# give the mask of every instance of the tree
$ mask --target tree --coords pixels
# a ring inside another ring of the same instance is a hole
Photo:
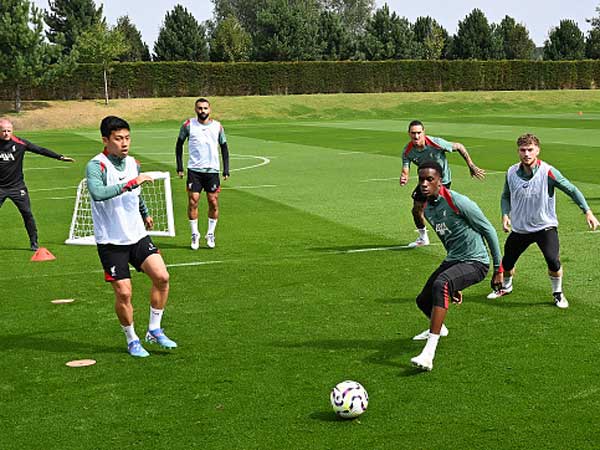
[[[599,16],[590,19],[586,19],[586,22],[590,23],[592,27],[589,31],[585,41],[586,46],[585,53],[585,57],[593,59],[600,59],[600,11],[600,6],[596,7],[596,12]]]
[[[147,44],[142,40],[142,36],[140,32],[127,15],[117,18],[117,25],[115,26],[115,30],[119,31],[129,46],[129,51],[128,51],[120,56],[120,61],[150,61],[150,53]]]
[[[467,15],[463,21],[459,21],[457,34],[454,36],[453,45],[453,57],[456,59],[475,59],[486,60],[490,58],[492,51],[492,35],[490,26],[486,17],[481,10],[475,8]]]
[[[76,41],[79,34],[95,25],[107,23],[103,17],[103,7],[101,4],[97,9],[93,0],[48,0],[50,11],[46,11],[44,18],[48,28],[46,34],[50,42],[60,45],[63,49],[63,54],[69,54]]]
[[[232,16],[236,17],[244,30],[253,35],[257,32],[257,19],[259,12],[263,10],[273,0],[211,0],[214,6],[213,14],[216,22],[219,23],[229,17]]]
[[[558,27],[552,28],[547,39],[544,44],[544,59],[553,60],[572,60],[583,59],[585,52],[585,46],[584,35],[574,20],[566,19],[560,22]]]
[[[113,62],[118,60],[121,56],[127,53],[130,49],[121,32],[117,28],[109,29],[105,24],[99,23],[80,34],[72,52],[77,54],[79,62],[99,64],[102,68],[103,72],[105,103],[107,106],[109,102],[108,83],[108,73]]]
[[[499,25],[495,28],[494,32],[501,38],[503,58],[511,60],[518,59],[532,59],[534,54],[535,47],[535,43],[530,39],[528,29],[522,24],[516,23],[515,19],[507,15],[502,20]]]
[[[223,61],[227,62],[244,61],[249,60],[252,50],[252,39],[249,33],[245,31],[236,17],[232,15],[218,23],[213,32],[210,42],[210,61]]]
[[[369,21],[366,28],[365,34],[361,42],[361,48],[364,52],[366,58],[370,60],[403,59],[414,58],[418,56],[419,47],[410,23],[406,18],[397,16],[395,12],[390,14],[388,5],[384,3],[384,6],[376,11]]]
[[[286,0],[273,0],[270,4],[259,12],[257,18],[257,31],[254,37],[256,58],[261,61],[276,61],[315,60],[322,54],[317,40],[318,34],[319,10],[316,3],[312,0],[293,2]]]
[[[375,0],[320,0],[323,9],[328,12],[336,13],[346,30],[353,36],[357,36],[363,33],[368,22],[374,10]]]
[[[44,38],[42,11],[27,0],[1,0],[0,6],[0,58],[3,62],[0,66],[0,81],[13,92],[15,111],[20,112],[22,108],[21,95],[21,89],[25,86],[37,86],[58,73],[66,62],[59,59],[59,64],[51,66],[51,60],[58,56],[58,48],[47,43]]]
[[[435,20],[428,16],[426,17],[418,17],[415,22],[413,29],[416,41],[419,45],[419,53],[421,58],[426,59],[439,59],[441,58],[448,39],[448,32]]]
[[[342,22],[342,20],[338,13],[327,11],[323,11],[320,16],[319,25],[318,40],[322,49],[321,59],[326,60],[334,61],[338,60],[347,60],[355,56],[355,46],[353,36]]]
[[[157,39],[154,45],[154,60],[159,61],[208,61],[208,49],[206,35],[206,28],[197,21],[191,13],[184,7],[180,5],[176,5],[171,12],[167,12],[162,26]]]

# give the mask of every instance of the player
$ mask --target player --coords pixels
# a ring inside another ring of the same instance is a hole
[[[411,162],[419,167],[424,161],[435,161],[442,167],[444,175],[443,180],[444,186],[449,189],[451,182],[451,173],[446,156],[446,152],[458,151],[466,162],[472,177],[479,179],[485,179],[485,172],[474,164],[466,148],[460,143],[451,143],[441,138],[425,135],[425,128],[421,121],[415,120],[409,123],[408,132],[411,140],[404,148],[402,157],[403,165],[400,180],[400,186],[408,184]],[[429,240],[423,214],[423,209],[425,198],[417,185],[412,193],[413,203],[412,214],[419,236],[413,243],[408,245],[412,248],[429,245]]]
[[[176,144],[176,160],[178,176],[182,178],[184,174],[182,160],[184,141],[189,138],[189,152],[187,181],[188,201],[188,217],[191,229],[191,248],[196,251],[199,247],[198,212],[198,203],[202,190],[206,191],[208,206],[208,228],[205,236],[207,247],[211,249],[215,247],[215,230],[219,214],[218,198],[220,190],[220,163],[218,150],[220,146],[223,162],[223,179],[227,180],[229,176],[229,153],[225,135],[222,125],[217,121],[210,118],[211,108],[209,101],[204,98],[198,98],[195,103],[196,118],[188,119],[181,127]]]
[[[111,283],[115,294],[115,310],[122,328],[126,336],[129,354],[135,357],[146,357],[150,354],[144,349],[134,329],[132,298],[132,288],[129,264],[139,271],[148,275],[152,283],[150,294],[150,320],[145,340],[169,349],[176,348],[177,344],[165,335],[160,325],[169,292],[169,274],[159,251],[152,241],[146,230],[153,228],[153,220],[140,195],[140,186],[154,180],[146,174],[140,173],[137,161],[129,155],[130,139],[130,128],[128,123],[119,117],[107,116],[102,121],[100,127],[104,150],[88,162],[86,170],[87,183],[91,198],[91,205],[95,239],[100,260],[105,272],[105,280]]]
[[[545,258],[552,288],[554,305],[564,310],[570,305],[562,290],[563,270],[559,255],[558,221],[556,213],[555,188],[568,194],[584,213],[589,227],[594,231],[600,224],[589,207],[582,193],[554,167],[538,159],[540,151],[540,141],[534,134],[524,134],[517,139],[519,162],[508,169],[501,198],[502,222],[503,230],[510,233],[505,243],[503,265],[506,272],[503,285],[488,295],[488,299],[494,299],[512,292],[513,288],[512,282],[516,263],[520,256],[532,243],[536,243]]]
[[[24,180],[23,163],[25,152],[28,151],[66,162],[74,162],[72,158],[56,153],[50,150],[36,145],[26,140],[13,135],[13,123],[7,118],[0,118],[0,208],[8,197],[16,205],[23,219],[29,238],[31,251],[36,251],[39,247],[37,229],[31,206],[28,190]]]
[[[493,227],[477,205],[467,197],[444,187],[443,169],[436,161],[425,161],[418,167],[419,187],[426,200],[424,212],[426,218],[439,237],[447,252],[446,258],[429,278],[416,300],[419,309],[430,319],[430,328],[412,339],[417,340],[427,340],[425,347],[419,355],[411,359],[412,364],[421,369],[430,371],[433,367],[433,361],[440,336],[448,336],[448,329],[443,324],[450,301],[462,302],[462,295],[460,291],[483,280],[489,269],[489,257],[485,242],[491,251],[494,269],[492,285],[499,286],[503,280],[500,249],[496,232]]]

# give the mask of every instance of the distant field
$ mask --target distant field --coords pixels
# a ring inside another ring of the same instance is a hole
[[[174,352],[156,351],[142,362],[129,357],[114,313],[112,291],[104,281],[95,248],[65,246],[76,189],[87,161],[102,149],[96,124],[104,114],[123,114],[132,123],[133,151],[145,170],[175,170],[174,146],[180,122],[191,113],[193,98],[152,101],[115,101],[110,108],[52,103],[20,115],[17,134],[77,159],[74,166],[27,154],[25,172],[42,243],[58,257],[54,262],[33,263],[21,219],[11,202],[0,209],[3,306],[6,318],[3,323],[0,389],[0,449],[233,449],[598,448],[597,413],[600,401],[598,357],[598,233],[590,233],[578,208],[561,192],[558,199],[565,292],[572,306],[564,312],[552,306],[544,260],[534,247],[520,259],[513,295],[488,302],[489,279],[465,291],[464,304],[450,309],[447,322],[451,334],[440,343],[433,373],[419,373],[409,363],[423,346],[410,338],[428,326],[413,301],[427,278],[446,254],[436,237],[430,247],[411,251],[403,247],[416,237],[410,213],[414,168],[409,187],[399,188],[398,181],[407,123],[417,117],[425,122],[429,134],[464,143],[477,164],[489,171],[485,182],[471,180],[460,155],[450,155],[454,189],[475,199],[500,231],[499,197],[506,168],[516,161],[515,137],[528,130],[542,138],[542,159],[554,164],[581,189],[596,214],[600,213],[599,155],[600,143],[600,94],[596,91],[505,92],[214,98],[215,114],[222,118],[230,145],[232,176],[223,186],[216,250],[190,251],[184,182],[173,177],[177,237],[156,239],[171,272],[171,296],[164,320],[166,331],[181,346]],[[360,381],[370,393],[370,408],[360,420],[338,421],[329,408],[329,389],[346,378]],[[140,335],[147,325],[149,285],[144,276],[133,275],[137,330]],[[66,360],[96,358],[95,367],[67,369]],[[45,116],[55,128],[37,127],[35,118]],[[71,305],[51,305],[55,298],[75,298]]]

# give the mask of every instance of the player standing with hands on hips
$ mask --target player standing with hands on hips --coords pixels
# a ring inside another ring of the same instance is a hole
[[[524,251],[534,242],[539,247],[545,259],[551,284],[554,304],[561,309],[568,308],[569,304],[562,290],[563,270],[559,255],[558,221],[556,213],[556,205],[555,188],[568,194],[584,213],[589,229],[596,230],[600,224],[589,207],[582,193],[554,167],[538,159],[540,151],[540,141],[534,134],[524,134],[517,139],[517,145],[520,162],[508,168],[501,200],[502,220],[503,230],[510,233],[505,243],[504,249],[503,266],[506,272],[503,284],[488,295],[488,299],[495,299],[513,291],[512,283],[516,262]]]
[[[189,138],[188,152],[189,152],[187,180],[188,204],[188,217],[191,229],[191,249],[198,250],[200,235],[198,227],[198,203],[202,190],[206,191],[208,206],[208,223],[207,232],[205,236],[207,247],[211,249],[215,247],[215,231],[219,214],[218,198],[220,190],[220,182],[219,173],[221,168],[218,150],[220,146],[223,162],[223,179],[227,180],[229,176],[229,152],[225,134],[221,123],[210,118],[211,108],[209,101],[203,97],[195,101],[195,110],[197,117],[186,120],[181,127],[176,144],[176,161],[178,176],[182,179],[184,174],[182,161],[184,141]]]
[[[134,329],[132,298],[132,287],[129,263],[139,272],[143,272],[151,279],[152,285],[150,293],[150,319],[145,341],[170,349],[174,348],[178,345],[164,334],[161,323],[169,292],[169,274],[158,249],[154,244],[146,231],[153,228],[153,220],[140,194],[142,184],[154,181],[149,175],[140,172],[139,163],[129,155],[130,139],[130,128],[128,123],[119,117],[107,116],[102,121],[100,127],[104,150],[88,162],[86,169],[86,176],[88,188],[91,198],[91,208],[98,254],[105,273],[105,280],[111,283],[115,296],[115,310],[122,328],[126,336],[129,354],[135,357],[146,357],[150,354],[144,349]]]
[[[485,171],[474,164],[465,146],[459,142],[452,143],[440,138],[426,135],[424,126],[421,121],[415,120],[409,123],[408,132],[411,140],[404,148],[402,157],[403,165],[399,182],[401,186],[408,184],[411,162],[419,167],[426,161],[436,161],[443,169],[443,185],[449,189],[451,182],[451,173],[446,156],[447,152],[457,151],[467,163],[471,176],[480,179],[485,179]],[[412,215],[419,237],[408,246],[412,248],[430,245],[423,213],[423,209],[426,199],[417,186],[412,193],[413,202]]]
[[[442,242],[447,252],[447,256],[429,278],[416,300],[418,308],[430,319],[430,328],[414,337],[413,340],[427,340],[425,347],[419,355],[411,359],[412,364],[421,369],[429,371],[433,369],[433,361],[440,336],[448,336],[448,329],[443,325],[450,302],[462,303],[462,290],[483,280],[489,270],[490,262],[486,242],[492,255],[494,274],[491,282],[492,286],[499,286],[503,280],[500,249],[496,231],[475,202],[464,196],[443,186],[443,171],[440,165],[433,161],[426,161],[419,166],[419,187],[426,200],[424,212],[426,218]]]
[[[13,123],[7,118],[0,118],[0,208],[4,202],[8,198],[16,205],[23,219],[25,227],[29,237],[31,250],[35,251],[39,249],[37,226],[32,212],[30,199],[27,187],[24,180],[23,167],[24,154],[28,151],[66,162],[74,162],[72,158],[56,153],[50,150],[36,145],[24,139],[19,138],[13,135]]]

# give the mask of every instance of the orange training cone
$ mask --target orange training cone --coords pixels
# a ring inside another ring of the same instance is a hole
[[[41,247],[34,253],[35,254],[31,257],[31,261],[44,261],[55,260],[56,258],[47,248]]]

